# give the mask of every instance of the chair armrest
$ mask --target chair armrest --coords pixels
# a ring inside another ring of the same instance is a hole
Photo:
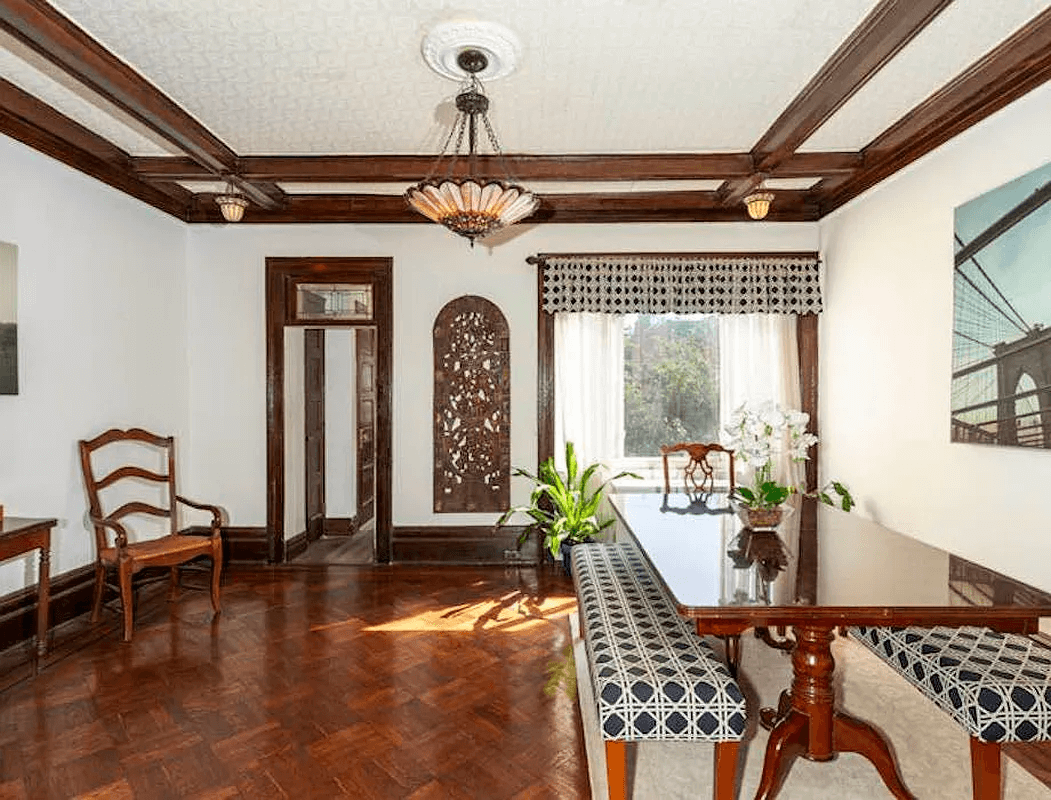
[[[216,532],[221,527],[222,521],[222,513],[220,507],[210,504],[200,503],[181,496],[176,496],[176,501],[195,509],[211,512],[212,518],[211,526]]]
[[[115,537],[115,545],[118,550],[124,550],[127,546],[128,541],[126,528],[119,522],[113,519],[106,517],[99,517],[89,513],[88,518],[93,525],[106,528],[113,530]]]

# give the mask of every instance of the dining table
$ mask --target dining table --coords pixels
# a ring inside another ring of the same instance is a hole
[[[757,530],[747,526],[727,493],[689,493],[629,492],[609,496],[616,515],[615,539],[632,539],[659,577],[681,615],[694,621],[698,634],[723,636],[731,646],[750,628],[791,653],[792,680],[780,695],[777,707],[760,710],[760,723],[770,730],[756,800],[774,798],[797,757],[817,762],[833,761],[840,752],[856,752],[871,762],[894,797],[913,798],[904,782],[891,747],[880,729],[837,708],[832,644],[838,632],[850,626],[983,626],[1003,632],[1036,633],[1041,617],[1051,617],[1051,606],[1025,593],[1005,593],[968,600],[950,582],[950,552],[879,524],[864,514],[846,512],[809,498],[793,497],[778,528]],[[783,631],[783,639],[768,632]]]

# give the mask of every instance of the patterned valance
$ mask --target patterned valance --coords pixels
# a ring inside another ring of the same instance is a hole
[[[542,255],[529,259],[543,270],[543,310],[547,312],[652,313],[761,313],[794,314],[819,313],[822,308],[817,254],[652,254],[641,255],[621,254]]]

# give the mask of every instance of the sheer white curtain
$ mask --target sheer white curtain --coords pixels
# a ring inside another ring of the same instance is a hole
[[[720,353],[720,430],[731,413],[743,403],[777,402],[783,409],[800,409],[801,401],[795,315],[779,314],[726,314],[719,317]],[[774,476],[798,484],[803,481],[803,463],[793,463],[785,453],[774,467]]]
[[[555,459],[557,467],[564,469],[564,448],[567,439],[574,443],[579,463],[586,465],[596,461],[607,461],[623,457],[624,437],[624,364],[623,315],[579,312],[559,312],[554,315],[555,449]]]

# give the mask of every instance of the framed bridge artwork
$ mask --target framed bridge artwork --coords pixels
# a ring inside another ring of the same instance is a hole
[[[0,395],[18,395],[17,333],[17,248],[11,244],[0,242]]]
[[[951,441],[1051,449],[1051,233],[1051,163],[956,208],[954,223],[955,249],[953,354],[951,396]]]

